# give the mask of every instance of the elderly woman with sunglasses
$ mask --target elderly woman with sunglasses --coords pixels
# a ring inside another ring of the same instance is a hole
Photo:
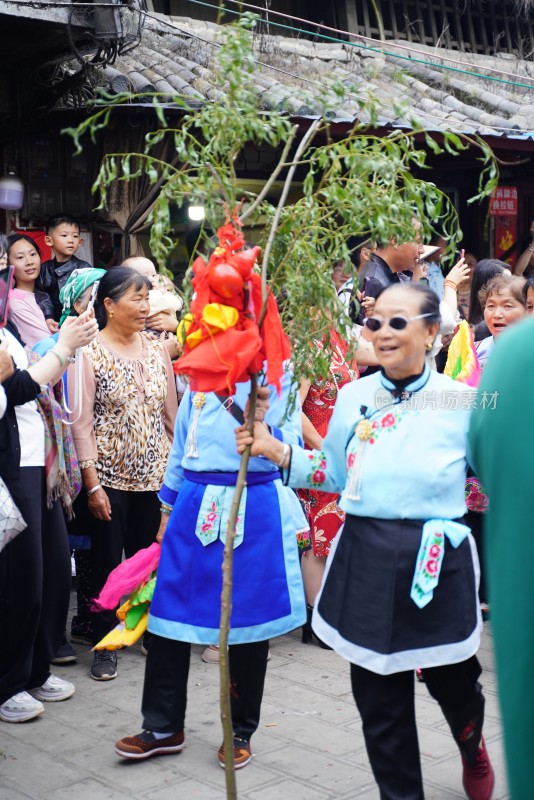
[[[467,468],[466,434],[473,397],[469,388],[429,369],[425,358],[438,332],[440,320],[438,297],[427,287],[405,284],[388,288],[378,297],[373,316],[365,320],[382,370],[340,389],[323,449],[308,451],[276,441],[262,423],[256,423],[253,439],[243,427],[236,432],[239,453],[249,443],[255,456],[262,455],[284,466],[284,479],[289,485],[341,493],[340,507],[346,512],[346,523],[332,545],[321,590],[314,608],[313,627],[318,637],[351,663],[352,690],[362,721],[368,755],[382,800],[423,800],[424,796],[414,706],[414,669],[421,666],[428,690],[439,703],[462,755],[464,791],[471,800],[490,800],[495,778],[482,736],[484,700],[478,680],[482,670],[476,657],[482,626],[477,595],[479,569],[474,542],[462,519],[465,512],[464,486]]]

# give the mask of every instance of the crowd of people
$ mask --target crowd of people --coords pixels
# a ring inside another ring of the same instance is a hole
[[[115,611],[96,610],[92,603],[117,565],[158,540],[162,553],[143,651],[147,658],[142,704],[143,730],[116,743],[117,754],[135,760],[182,751],[191,643],[206,645],[205,661],[218,661],[221,567],[227,522],[241,454],[250,445],[251,460],[236,530],[233,607],[229,643],[235,769],[251,760],[251,738],[259,724],[270,639],[302,627],[302,643],[331,649],[349,662],[352,691],[361,719],[369,759],[382,800],[420,800],[424,797],[414,706],[415,674],[439,704],[461,754],[465,793],[472,800],[490,800],[495,778],[483,736],[484,705],[477,652],[489,600],[481,564],[487,498],[469,459],[467,439],[474,389],[446,374],[448,348],[463,319],[470,325],[477,362],[483,370],[503,332],[534,311],[534,278],[529,276],[533,247],[520,254],[513,273],[506,263],[463,252],[446,275],[442,263],[449,243],[440,236],[425,248],[415,219],[413,241],[353,242],[353,263],[333,265],[329,331],[313,340],[313,347],[331,352],[328,374],[301,381],[296,402],[289,403],[294,381],[287,363],[280,392],[273,386],[259,388],[253,436],[244,424],[250,385],[242,381],[230,406],[216,392],[195,392],[177,380],[172,363],[181,350],[175,335],[183,302],[150,260],[137,256],[107,270],[96,269],[75,255],[82,241],[77,221],[65,213],[49,220],[45,238],[55,257],[43,263],[35,240],[23,232],[0,238],[0,263],[15,267],[8,322],[0,331],[0,489],[10,495],[26,526],[0,551],[0,619],[5,645],[0,653],[0,720],[21,723],[44,713],[44,702],[70,699],[76,687],[50,672],[50,665],[75,660],[73,644],[96,646],[116,624]],[[100,682],[118,677],[117,650],[95,649],[89,677]],[[67,634],[72,550],[76,567],[77,610]]]

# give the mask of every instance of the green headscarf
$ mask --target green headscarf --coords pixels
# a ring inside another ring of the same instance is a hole
[[[60,291],[60,299],[63,305],[63,309],[60,321],[61,326],[66,318],[75,315],[74,303],[82,296],[84,292],[105,275],[106,270],[95,268],[86,268],[84,269],[76,269],[72,272],[63,288]]]

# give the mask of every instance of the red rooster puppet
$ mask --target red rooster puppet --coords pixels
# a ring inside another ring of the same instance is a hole
[[[266,362],[267,380],[279,389],[283,370],[283,362],[290,357],[290,346],[283,329],[274,296],[269,292],[267,302],[267,310],[260,328],[258,321],[262,307],[261,276],[252,270],[261,252],[261,247],[243,249],[245,242],[236,214],[217,230],[219,244],[206,263],[200,256],[192,264],[194,297],[190,309],[177,332],[185,351],[175,364],[175,372],[189,377],[192,391],[231,395],[235,393],[235,384],[249,380],[251,374],[261,372]]]

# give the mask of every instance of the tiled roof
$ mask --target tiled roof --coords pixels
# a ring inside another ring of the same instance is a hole
[[[281,109],[294,116],[311,117],[321,114],[326,104],[335,110],[335,119],[345,121],[366,118],[360,103],[370,96],[379,102],[379,124],[411,127],[407,116],[412,115],[428,130],[450,130],[489,136],[534,138],[534,63],[505,56],[489,57],[402,43],[388,42],[383,53],[376,47],[355,40],[354,44],[314,42],[306,39],[254,34],[256,65],[254,84],[266,109]],[[212,23],[192,19],[155,15],[146,19],[141,44],[103,72],[116,92],[128,88],[136,92],[158,91],[170,97],[176,92],[199,101],[216,101],[221,94],[215,80],[215,52],[222,28]],[[342,101],[332,90],[333,81],[341,82],[348,90]],[[399,101],[405,101],[409,114],[402,107]],[[439,68],[443,63],[453,69]],[[487,77],[473,76],[473,72]]]

